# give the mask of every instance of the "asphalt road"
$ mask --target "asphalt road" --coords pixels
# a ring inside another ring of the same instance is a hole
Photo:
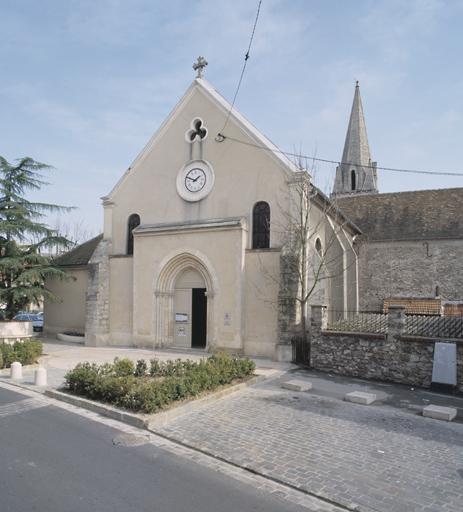
[[[120,431],[55,406],[39,406],[36,399],[0,387],[0,511],[5,512],[167,512],[243,512],[247,511],[284,512],[301,512],[307,510],[264,493],[252,487],[150,444],[135,446],[114,445],[113,440],[121,435]]]

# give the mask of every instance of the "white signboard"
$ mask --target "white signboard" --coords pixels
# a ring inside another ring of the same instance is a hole
[[[451,385],[457,385],[456,347],[456,343],[436,342],[434,350],[434,358],[433,365],[432,382]]]
[[[185,326],[178,326],[177,329],[177,336],[180,337],[186,337],[186,331]]]
[[[188,321],[188,314],[184,313],[176,313],[175,316],[175,322],[180,323],[187,323]]]

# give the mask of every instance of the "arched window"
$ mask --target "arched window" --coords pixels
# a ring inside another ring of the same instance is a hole
[[[134,244],[133,235],[133,230],[140,225],[140,216],[137,214],[131,214],[129,217],[128,221],[127,238],[127,254],[129,255],[133,255]]]
[[[322,256],[322,244],[320,238],[317,238],[315,244],[315,248],[320,257]]]
[[[356,175],[355,170],[351,170],[351,190],[354,191],[356,190]]]
[[[253,210],[253,221],[252,244],[252,249],[264,249],[270,247],[270,208],[269,204],[263,201],[255,203]]]

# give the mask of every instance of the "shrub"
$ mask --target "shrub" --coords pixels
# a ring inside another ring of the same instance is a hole
[[[160,371],[161,365],[159,361],[156,359],[154,358],[150,360],[150,370],[149,372],[151,377],[155,377],[160,375]]]
[[[145,360],[141,359],[139,360],[138,360],[135,368],[134,375],[138,377],[143,377],[146,375],[147,371],[147,364]]]
[[[113,367],[113,371],[115,375],[121,377],[133,375],[135,371],[135,367],[133,362],[127,358],[120,359],[115,357]]]
[[[42,354],[43,349],[42,342],[32,339],[30,340],[18,341],[13,344],[4,343],[0,343],[0,368],[6,367],[10,367],[12,362],[17,361],[24,365],[34,364]]]
[[[253,373],[255,365],[252,361],[230,356],[226,354],[217,354],[199,362],[179,360],[160,362],[155,359],[150,360],[149,378],[146,377],[148,366],[145,360],[138,360],[136,366],[128,359],[115,359],[112,364],[108,363],[99,366],[88,362],[79,364],[65,376],[66,387],[72,392],[90,398],[105,401],[124,408],[147,413],[153,413],[172,402],[197,395],[202,392],[215,389],[221,385],[230,383],[235,379],[241,379]]]

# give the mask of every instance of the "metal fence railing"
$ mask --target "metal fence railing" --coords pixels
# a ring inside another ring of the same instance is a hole
[[[405,318],[405,325],[403,334],[410,336],[418,336],[434,338],[446,338],[463,339],[463,315],[447,316],[415,315],[407,314]],[[327,330],[342,332],[374,333],[387,334],[388,330],[388,313],[366,311],[356,312],[328,310],[328,319]]]
[[[406,315],[405,327],[404,334],[406,335],[441,338],[463,338],[463,316],[435,316],[413,315]]]
[[[334,331],[369,333],[387,333],[387,323],[388,315],[384,313],[374,311],[352,312],[329,310],[328,313],[328,324],[327,329]]]

